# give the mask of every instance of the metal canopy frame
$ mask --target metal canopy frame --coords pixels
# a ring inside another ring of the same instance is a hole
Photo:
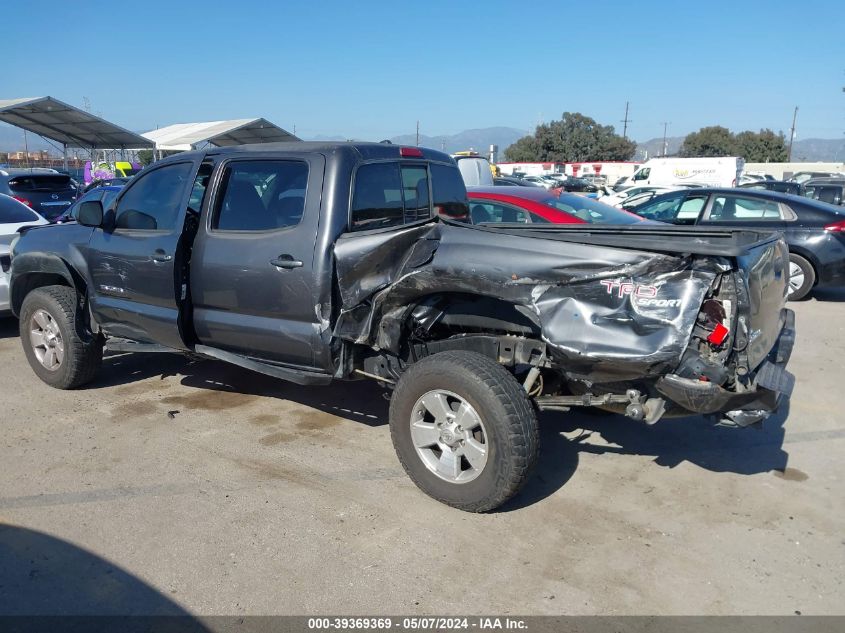
[[[85,111],[48,96],[42,97],[0,100],[0,120],[61,144],[63,149],[64,166],[67,170],[67,147],[77,147],[94,151],[98,149],[121,150],[154,148],[154,143],[140,135],[132,132]]]
[[[263,118],[244,119],[176,124],[143,133],[144,137],[155,142],[157,151],[198,149],[210,144],[214,146],[227,146],[244,144],[280,142],[301,140],[293,134]]]

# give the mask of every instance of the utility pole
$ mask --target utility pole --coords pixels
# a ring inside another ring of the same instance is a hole
[[[797,105],[794,110],[793,118],[792,123],[788,148],[787,158],[787,162],[791,162],[793,143],[795,135],[795,131],[798,108]]]
[[[667,139],[667,129],[670,122],[663,122],[664,129],[663,138],[663,143],[662,148],[663,146],[662,156],[665,158],[668,152]]]
[[[627,139],[627,129],[628,123],[632,121],[628,118],[629,106],[629,102],[626,101],[625,114],[624,119],[620,122],[623,122],[623,138]]]
[[[416,126],[416,146],[419,146],[420,142],[419,133],[419,122],[417,119]]]

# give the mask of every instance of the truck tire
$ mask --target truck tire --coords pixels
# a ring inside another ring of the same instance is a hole
[[[815,284],[816,276],[815,271],[811,263],[803,257],[794,253],[789,253],[789,289],[788,300],[801,300],[809,293]]]
[[[410,366],[400,378],[391,399],[390,412],[391,437],[400,462],[409,476],[420,489],[438,501],[465,511],[482,512],[494,509],[513,497],[526,482],[537,459],[539,447],[539,429],[533,407],[521,384],[503,367],[489,358],[475,352],[449,351],[429,356]]]
[[[19,324],[21,341],[29,364],[42,381],[53,387],[61,389],[74,389],[91,381],[95,376],[102,362],[103,346],[100,337],[88,333],[80,318],[75,289],[66,286],[54,285],[36,289],[26,296],[21,307]]]

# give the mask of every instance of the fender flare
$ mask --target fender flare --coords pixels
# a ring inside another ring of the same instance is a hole
[[[55,254],[41,253],[21,253],[13,258],[10,274],[9,287],[10,307],[15,316],[19,316],[20,308],[27,294],[36,288],[52,285],[66,285],[72,287],[81,295],[86,295],[87,287],[82,277],[62,258]]]

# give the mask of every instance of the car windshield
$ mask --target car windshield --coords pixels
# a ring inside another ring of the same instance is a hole
[[[635,224],[641,221],[639,217],[621,210],[585,197],[572,195],[562,199],[550,198],[542,202],[546,205],[574,216],[588,223],[601,224]]]

